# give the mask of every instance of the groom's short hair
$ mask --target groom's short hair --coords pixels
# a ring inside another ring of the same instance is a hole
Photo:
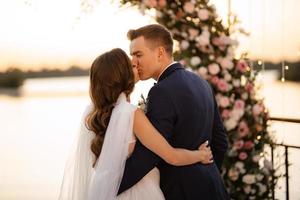
[[[168,54],[171,56],[172,56],[173,52],[173,39],[171,34],[164,26],[157,24],[150,24],[152,25],[147,25],[139,28],[137,29],[132,29],[128,31],[127,36],[130,41],[131,41],[139,37],[143,36],[145,40],[150,40],[153,45],[154,43],[155,47],[159,46],[163,46]]]

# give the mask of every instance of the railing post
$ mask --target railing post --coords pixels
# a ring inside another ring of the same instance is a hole
[[[288,146],[285,146],[285,161],[286,177],[286,200],[289,200],[289,175],[288,164],[289,166],[288,161]]]
[[[274,178],[275,180],[274,173],[272,173],[272,184],[271,182],[272,186],[271,184],[272,196],[272,200],[275,200],[275,185]],[[272,143],[271,145],[271,159],[272,169],[274,169],[274,147]]]

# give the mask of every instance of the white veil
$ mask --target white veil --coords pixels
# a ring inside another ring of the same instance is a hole
[[[90,149],[90,143],[94,135],[92,132],[88,131],[85,125],[85,118],[91,109],[91,107],[87,108],[81,123],[81,128],[76,145],[70,156],[70,158],[67,162],[60,194],[59,200],[111,200],[116,199],[116,197],[124,169],[128,153],[129,144],[132,140],[133,134],[133,125],[134,113],[136,107],[127,102],[125,94],[121,93],[113,110],[106,133],[100,156],[94,168],[91,167],[94,160],[94,155]]]

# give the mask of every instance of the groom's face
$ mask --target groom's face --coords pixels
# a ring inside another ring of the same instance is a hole
[[[141,80],[146,80],[150,78],[156,78],[158,71],[159,73],[158,64],[158,52],[157,48],[153,47],[153,46],[150,41],[145,40],[143,36],[137,38],[132,40],[130,44],[130,53],[132,57],[132,64],[137,67],[138,73]]]

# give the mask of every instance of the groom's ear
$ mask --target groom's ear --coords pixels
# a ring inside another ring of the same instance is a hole
[[[158,48],[158,57],[161,58],[166,52],[164,47],[160,46]]]

